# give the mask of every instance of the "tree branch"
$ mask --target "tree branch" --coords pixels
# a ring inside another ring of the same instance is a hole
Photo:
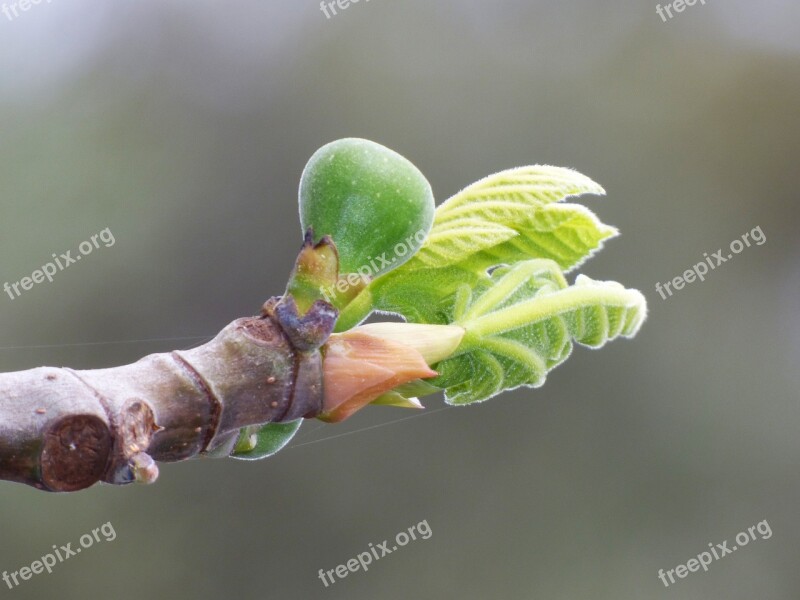
[[[132,364],[109,369],[78,371],[66,368],[43,367],[19,372],[0,374],[0,478],[55,492],[77,491],[101,481],[113,484],[155,481],[159,473],[155,461],[180,461],[204,454],[229,455],[243,427],[271,422],[285,422],[317,416],[322,409],[322,355],[320,351],[335,325],[337,310],[323,301],[316,302],[302,318],[291,296],[268,300],[261,316],[238,319],[223,329],[213,340],[195,349],[150,355]]]

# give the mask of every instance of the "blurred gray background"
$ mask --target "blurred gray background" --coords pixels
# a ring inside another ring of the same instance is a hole
[[[623,234],[581,270],[593,278],[618,280],[647,294],[651,317],[636,340],[615,342],[597,353],[579,347],[540,390],[519,390],[476,407],[445,409],[433,398],[424,417],[393,409],[369,409],[339,427],[307,422],[290,448],[261,463],[204,460],[165,466],[155,487],[96,488],[74,495],[52,495],[0,482],[0,570],[13,571],[110,520],[118,535],[10,591],[0,582],[0,596],[20,598],[241,598],[680,599],[800,597],[799,371],[798,152],[800,148],[800,7],[795,0],[711,0],[662,23],[652,2],[479,0],[365,0],[327,20],[317,1],[216,3],[206,0],[102,4],[85,0],[55,0],[35,5],[11,21],[0,12],[0,282],[13,282],[108,226],[117,241],[15,299],[0,295],[0,371],[50,365],[83,368],[125,364],[149,353],[199,344],[237,316],[253,314],[268,296],[280,293],[301,240],[295,196],[301,169],[316,147],[348,135],[374,139],[409,157],[429,177],[439,202],[480,176],[533,162],[574,167],[604,185],[609,196],[583,200]],[[424,519],[433,531],[431,539],[416,542],[325,589],[317,575]],[[774,536],[755,542],[666,589],[656,576],[766,518]],[[758,225],[768,238],[665,301],[653,289]]]

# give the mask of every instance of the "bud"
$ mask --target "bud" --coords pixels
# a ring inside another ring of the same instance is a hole
[[[375,323],[361,326],[353,330],[386,340],[394,341],[411,347],[418,351],[429,365],[435,364],[452,355],[460,344],[466,331],[461,327],[453,325],[437,325],[402,323]]]
[[[319,299],[323,299],[329,302],[338,279],[338,255],[336,247],[330,238],[325,236],[316,244],[314,244],[314,233],[310,228],[305,235],[304,243],[296,260],[294,268],[289,278],[286,292],[286,296],[292,296],[297,304],[300,315],[304,314]]]
[[[330,422],[342,421],[376,399],[383,398],[382,404],[422,408],[418,401],[410,399],[401,400],[400,394],[386,394],[398,386],[421,379],[433,377],[438,374],[428,366],[444,359],[455,351],[464,336],[464,330],[456,326],[422,325],[402,323],[383,323],[362,326],[342,334],[333,334],[326,345],[323,367],[324,384],[323,411],[318,418]]]
[[[399,385],[416,379],[436,376],[436,372],[431,370],[420,353],[408,346],[355,331],[332,336],[326,345],[325,357],[323,365],[323,413],[317,418],[330,422],[337,422],[345,419],[375,399]]]

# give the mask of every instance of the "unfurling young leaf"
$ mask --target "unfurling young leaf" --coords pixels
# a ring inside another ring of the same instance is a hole
[[[633,337],[646,315],[645,297],[614,282],[602,282],[580,275],[571,287],[562,275],[582,264],[618,231],[602,222],[582,205],[559,203],[568,197],[587,193],[604,194],[602,187],[574,170],[537,165],[502,172],[471,185],[438,207],[430,234],[417,254],[403,266],[372,281],[342,312],[336,329],[341,331],[354,326],[374,310],[398,314],[410,322],[460,326],[466,333],[453,354],[433,366],[439,376],[427,380],[428,388],[420,396],[443,388],[450,404],[465,404],[485,400],[503,391],[522,386],[540,387],[549,371],[568,358],[574,342],[596,348],[619,336]],[[397,388],[383,398],[384,403],[396,403],[413,392]]]
[[[463,262],[465,268],[478,271],[494,265],[512,263],[533,258],[549,258],[556,261],[565,270],[575,267],[601,246],[602,241],[617,234],[615,229],[602,224],[588,209],[578,205],[555,205],[570,196],[589,193],[604,194],[604,190],[592,180],[573,170],[547,166],[533,166],[509,170],[488,177],[466,188],[441,205],[436,211],[433,226],[426,242],[408,267],[442,267]],[[476,254],[486,253],[476,261]]]
[[[466,332],[463,342],[452,356],[435,366],[440,375],[429,383],[444,389],[447,401],[452,404],[465,404],[485,400],[503,391],[522,386],[538,387],[543,384],[548,371],[563,362],[570,354],[573,342],[597,348],[618,336],[631,337],[637,332],[646,314],[646,301],[637,290],[628,290],[614,282],[599,282],[580,275],[573,286],[568,286],[555,262],[543,258],[496,269],[489,278],[471,290],[467,289],[453,298],[452,315],[454,323],[464,328]]]

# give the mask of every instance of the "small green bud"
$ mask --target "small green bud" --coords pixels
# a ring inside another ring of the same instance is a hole
[[[406,262],[421,246],[430,230],[434,214],[434,200],[430,184],[414,165],[396,152],[368,140],[349,138],[333,142],[322,147],[311,157],[302,174],[299,197],[302,231],[312,228],[318,238],[329,234],[338,248],[341,273],[357,273],[373,278]]]

